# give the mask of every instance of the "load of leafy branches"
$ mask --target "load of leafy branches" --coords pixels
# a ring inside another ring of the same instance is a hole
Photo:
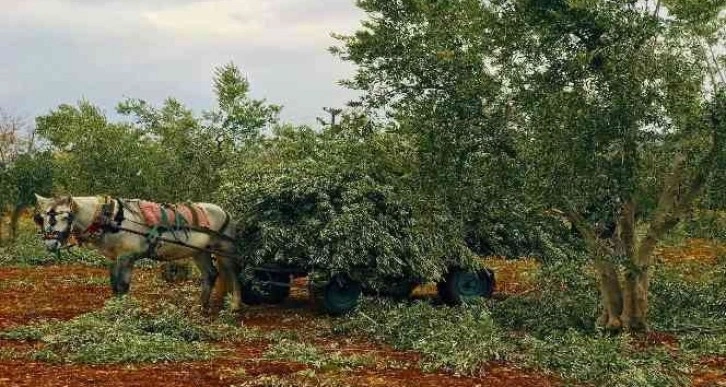
[[[474,264],[471,253],[465,246],[460,232],[442,210],[429,208],[430,203],[419,199],[409,187],[413,164],[407,164],[404,141],[390,133],[380,132],[371,133],[354,141],[345,137],[351,133],[338,127],[318,132],[303,128],[284,127],[278,129],[273,137],[261,141],[258,147],[240,156],[235,165],[226,172],[226,181],[221,190],[225,207],[233,211],[239,222],[239,248],[245,264],[258,266],[274,264],[311,271],[319,270],[330,275],[344,273],[358,280],[374,277],[438,280],[449,265],[468,267]]]

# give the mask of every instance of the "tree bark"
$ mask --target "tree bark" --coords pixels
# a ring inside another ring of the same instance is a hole
[[[623,298],[617,269],[613,263],[602,260],[596,261],[596,267],[599,279],[599,285],[603,309],[601,315],[598,319],[598,325],[612,331],[618,331],[622,329],[621,315],[623,310]]]
[[[647,267],[645,270],[631,269],[625,269],[623,288],[623,309],[621,319],[624,330],[632,332],[645,332],[648,328],[647,323],[648,301],[649,275]]]
[[[0,211],[0,246],[4,245],[4,228],[5,216],[4,212]]]
[[[10,238],[11,242],[15,242],[17,238],[19,221],[20,217],[22,213],[23,207],[19,206],[14,206],[11,213],[10,226]]]

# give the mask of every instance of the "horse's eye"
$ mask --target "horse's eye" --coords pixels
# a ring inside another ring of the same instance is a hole
[[[33,220],[36,225],[41,226],[43,225],[44,221],[43,217],[39,214],[35,214],[33,217]]]

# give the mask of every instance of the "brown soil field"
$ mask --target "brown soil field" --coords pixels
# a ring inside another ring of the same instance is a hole
[[[418,387],[471,386],[549,386],[558,384],[553,377],[505,363],[483,364],[479,377],[465,377],[449,373],[424,373],[418,366],[419,354],[400,351],[358,338],[328,336],[315,338],[315,345],[322,350],[373,356],[374,363],[343,371],[321,372],[306,372],[310,367],[300,363],[271,360],[262,357],[270,344],[263,340],[238,344],[223,343],[218,345],[230,350],[211,361],[174,363],[98,365],[45,363],[21,358],[0,359],[0,386],[182,386],[263,386],[267,385],[378,386],[414,386]],[[105,269],[75,265],[20,268],[0,268],[0,330],[48,319],[66,320],[87,312],[100,309],[111,295]],[[290,298],[282,305],[246,307],[239,315],[239,323],[264,331],[281,331],[292,330],[303,336],[322,324],[330,324],[330,318],[316,314],[309,307],[304,279],[295,280]],[[144,268],[134,271],[131,294],[144,302],[164,297],[174,300],[194,298],[189,294],[181,295],[174,291],[182,284],[167,284],[160,281],[157,268]],[[0,340],[0,349],[22,353],[40,347],[41,343]],[[417,289],[417,295],[426,296],[431,289]],[[505,283],[504,287],[515,289],[520,285]],[[186,286],[190,289],[199,289],[195,286]]]

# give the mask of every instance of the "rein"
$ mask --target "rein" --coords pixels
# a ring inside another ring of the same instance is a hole
[[[199,247],[192,245],[188,244],[177,239],[171,239],[160,236],[155,237],[155,243],[163,242],[172,244],[192,249],[194,250],[206,252],[227,258],[237,258],[236,255],[227,254],[213,249]],[[146,233],[122,227],[119,227],[117,230],[141,236],[148,237],[150,233]],[[205,232],[213,235],[219,233],[215,231],[210,229],[201,229],[200,227],[199,232]],[[231,241],[234,241],[234,239],[225,235],[221,234],[219,235],[225,237]],[[150,244],[150,250],[154,248],[154,244]]]
[[[205,233],[235,243],[235,239],[223,233],[231,222],[231,216],[225,212],[225,219],[219,231],[208,228],[185,225],[178,228],[150,227],[145,223],[125,218],[124,213],[125,208],[136,214],[140,214],[118,198],[114,199],[106,195],[96,208],[91,223],[82,231],[73,225],[76,215],[75,210],[57,212],[53,209],[48,212],[50,227],[56,224],[55,218],[58,214],[67,213],[68,227],[63,231],[50,231],[42,232],[43,239],[49,240],[54,239],[64,244],[71,235],[76,239],[77,243],[63,246],[57,250],[59,255],[61,248],[66,249],[70,252],[71,247],[81,246],[90,240],[99,238],[106,233],[126,232],[145,237],[149,244],[149,255],[153,255],[160,242],[168,243],[229,258],[235,258],[235,256],[211,249],[194,246],[180,240],[174,231],[195,232]],[[146,227],[148,231],[142,232],[121,226],[126,222]],[[34,217],[35,222],[42,227],[43,218],[37,213]],[[174,239],[166,238],[161,235],[165,232],[170,232],[174,235]]]

